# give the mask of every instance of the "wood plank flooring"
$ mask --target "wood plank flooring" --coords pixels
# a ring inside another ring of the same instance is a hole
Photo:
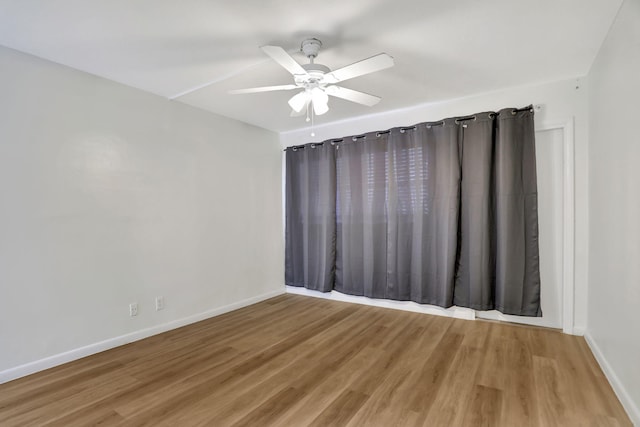
[[[632,425],[583,339],[551,330],[482,321],[467,321],[286,294],[249,307],[92,356],[33,375],[0,386],[0,426],[72,426],[103,425],[134,426],[579,426],[627,426]]]

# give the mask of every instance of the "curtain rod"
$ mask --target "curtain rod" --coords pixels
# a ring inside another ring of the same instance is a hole
[[[518,108],[511,109],[511,114],[515,115],[520,112],[528,111],[532,112],[541,110],[542,106],[539,104]],[[311,146],[311,148],[324,145],[324,142],[320,142],[316,143],[309,143],[301,145],[287,147],[282,151],[286,152],[288,148],[294,150],[303,149],[307,146]],[[472,115],[455,118],[455,123],[458,124],[464,121],[475,120],[477,115]],[[426,126],[429,128],[436,126],[444,125],[446,119],[430,123]],[[409,130],[413,130],[417,128],[417,124],[413,126],[405,127],[400,127],[400,132],[403,133]],[[335,145],[337,143],[343,142],[345,138],[339,138],[330,140],[331,145]],[[366,138],[365,134],[352,136],[351,138],[354,142],[359,139]],[[376,132],[376,136],[379,137],[384,134],[388,134],[392,131],[390,130],[380,131]],[[492,118],[499,114],[491,111],[489,114]],[[465,128],[468,125],[464,125]]]

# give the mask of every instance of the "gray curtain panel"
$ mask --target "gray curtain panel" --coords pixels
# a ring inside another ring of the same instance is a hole
[[[507,109],[437,122],[346,138],[334,145],[326,141],[321,150],[306,147],[287,153],[287,283],[327,291],[333,288],[343,293],[378,298],[413,301],[447,307],[454,305],[483,310],[497,309],[506,314],[540,316],[540,284],[538,259],[537,197],[533,109]],[[315,237],[320,241],[309,244],[308,222],[298,220],[290,224],[290,218],[308,217],[310,206],[322,206],[319,216],[328,222]],[[313,172],[303,172],[307,167],[330,172],[333,160],[335,181],[326,176],[318,177],[325,185],[308,183]],[[291,188],[317,188],[322,188],[318,195],[312,191],[289,194]],[[335,254],[335,277],[325,261]],[[336,200],[332,217],[326,209],[332,196]],[[310,247],[323,254],[318,260],[312,258]],[[335,155],[317,156],[326,149]]]
[[[335,263],[335,196],[336,192],[335,147],[328,143],[326,144],[312,144],[299,148],[288,149],[286,155],[286,185],[285,239],[286,243],[285,264],[285,285],[303,287],[324,292],[331,291],[334,285]]]
[[[541,316],[538,241],[537,186],[533,116],[532,108],[521,111],[505,109],[497,113],[482,113],[474,115],[475,119],[462,121],[459,128],[459,145],[461,149],[461,181],[458,256],[454,294],[454,305],[473,308],[479,310],[498,310],[503,313],[527,316]]]
[[[339,145],[336,158],[337,185],[341,187],[337,192],[336,215],[337,233],[336,246],[336,290],[353,295],[363,295],[379,298],[386,298],[387,276],[387,254],[386,193],[387,184],[386,167],[386,152],[388,144],[385,138],[369,138],[365,136],[350,142]]]
[[[495,252],[496,256],[494,308],[506,314],[515,314],[527,316],[542,316],[540,301],[539,247],[538,238],[538,209],[535,140],[533,109],[515,113],[511,110],[502,110],[497,118],[494,154],[494,173],[495,189],[493,197],[496,215],[495,222]]]
[[[411,128],[396,128],[384,133],[374,133],[340,144],[337,154],[337,267],[335,289],[341,292],[377,298],[408,300],[443,306],[452,306],[456,254],[459,195],[460,162],[457,140],[457,127],[452,120],[444,124]]]

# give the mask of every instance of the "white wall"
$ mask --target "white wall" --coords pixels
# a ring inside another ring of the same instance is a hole
[[[625,0],[589,74],[589,92],[590,144],[589,149],[590,217],[588,338],[620,397],[636,424],[640,425],[640,136],[638,129],[640,117],[640,0]]]
[[[26,372],[10,368],[92,344],[139,331],[187,318],[283,291],[283,253],[281,212],[281,150],[276,134],[39,59],[0,47],[0,380]],[[166,308],[156,313],[154,306],[155,295],[164,295]],[[139,316],[128,317],[128,303],[139,302]]]
[[[382,130],[397,126],[406,126],[425,121],[435,121],[443,118],[466,115],[484,111],[493,111],[506,107],[523,107],[529,104],[538,104],[543,107],[535,116],[536,128],[542,128],[574,120],[575,132],[575,276],[574,331],[581,334],[586,327],[588,252],[588,152],[587,93],[584,78],[520,87],[443,102],[422,105],[389,113],[364,116],[357,119],[319,126],[315,130],[316,137],[312,138],[308,129],[280,134],[280,140],[283,147],[328,139],[360,134],[369,131]]]

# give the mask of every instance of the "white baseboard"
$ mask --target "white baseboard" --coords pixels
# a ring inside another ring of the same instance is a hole
[[[354,296],[341,293],[334,290],[330,292],[321,292],[312,290],[302,287],[286,286],[286,293],[302,295],[325,299],[394,309],[468,320],[483,319],[534,326],[552,328],[556,329],[557,327],[546,323],[540,318],[531,318],[512,315],[504,315],[496,311],[477,311],[470,308],[454,306],[446,309],[438,306],[426,304],[421,304],[411,301],[401,301],[382,299],[374,299],[362,296]],[[583,328],[575,327],[570,331],[563,331],[573,335],[583,336],[585,332]]]
[[[341,293],[336,291],[326,292],[315,291],[300,287],[286,286],[286,293],[302,295],[332,300],[393,309],[457,318],[471,320],[475,320],[475,310],[466,308],[458,307],[444,308],[436,306],[424,304],[420,304],[412,301],[400,301],[381,299],[374,299],[362,296],[354,296]]]
[[[640,409],[631,398],[626,389],[607,360],[597,344],[588,332],[585,332],[584,337],[591,350],[617,396],[635,426],[640,426]]]
[[[248,306],[285,293],[285,289],[279,289],[217,308],[162,324],[112,338],[38,360],[5,370],[0,371],[0,384],[69,362],[94,354],[119,346],[123,345],[171,330],[213,317]]]
[[[582,327],[580,327],[574,326],[572,331],[571,334],[573,335],[580,336],[584,336],[586,332],[584,328]]]

